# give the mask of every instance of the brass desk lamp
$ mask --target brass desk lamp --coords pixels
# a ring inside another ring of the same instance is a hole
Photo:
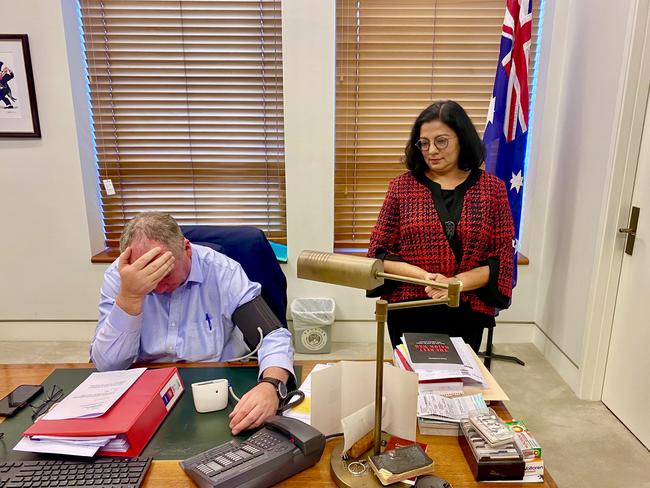
[[[373,455],[379,454],[381,446],[381,435],[383,376],[384,328],[388,309],[408,308],[432,305],[445,304],[451,307],[459,307],[460,283],[457,279],[449,284],[385,273],[382,261],[374,258],[306,250],[299,255],[297,266],[297,274],[299,278],[362,289],[371,290],[383,284],[385,279],[448,289],[448,298],[419,300],[407,302],[389,303],[381,299],[375,301],[375,311],[377,327],[376,338],[376,377]],[[331,471],[338,486],[345,487],[360,487],[383,486],[375,476],[356,477],[341,467],[342,443],[333,449],[331,457]]]

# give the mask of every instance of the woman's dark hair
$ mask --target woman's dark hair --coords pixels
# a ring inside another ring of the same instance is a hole
[[[408,169],[417,174],[423,174],[428,167],[420,150],[415,145],[420,138],[420,129],[423,123],[439,120],[451,128],[455,133],[458,139],[460,149],[458,163],[460,169],[469,170],[479,167],[484,160],[485,152],[483,144],[471,120],[465,111],[457,102],[449,100],[435,102],[421,112],[414,122],[408,142],[405,149],[405,163]]]

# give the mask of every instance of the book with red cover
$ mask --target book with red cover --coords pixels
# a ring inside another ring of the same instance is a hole
[[[125,452],[101,451],[100,455],[127,457],[138,456],[161,424],[184,390],[177,368],[162,368],[160,369],[148,369],[138,379],[112,406],[105,414],[99,417],[59,420],[38,420],[24,432],[22,436],[50,436],[73,437],[117,435],[125,435],[130,447]]]
[[[462,360],[449,336],[445,334],[423,333],[405,332],[403,335],[403,341],[407,348],[410,359],[410,363],[414,370],[437,368],[457,368],[463,365]]]

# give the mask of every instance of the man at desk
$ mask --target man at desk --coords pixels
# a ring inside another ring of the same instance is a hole
[[[281,393],[286,393],[286,384],[293,372],[293,350],[290,333],[281,324],[260,295],[261,285],[249,280],[239,263],[207,247],[191,244],[183,235],[176,221],[169,215],[150,212],[137,215],[126,225],[120,240],[120,256],[105,272],[99,307],[99,319],[91,346],[91,359],[99,371],[126,369],[134,362],[223,361],[238,357],[248,352],[245,342],[253,349],[260,340],[259,326],[264,336],[258,351],[260,378],[258,384],[243,396],[230,415],[230,427],[234,436],[245,429],[258,427],[277,410]]]

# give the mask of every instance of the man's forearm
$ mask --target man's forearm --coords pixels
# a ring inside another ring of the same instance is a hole
[[[120,308],[117,302],[111,303],[110,297],[104,296],[100,302],[100,315],[97,327],[91,345],[91,359],[99,371],[127,369],[137,357],[139,346],[142,317],[138,315],[132,315]]]

